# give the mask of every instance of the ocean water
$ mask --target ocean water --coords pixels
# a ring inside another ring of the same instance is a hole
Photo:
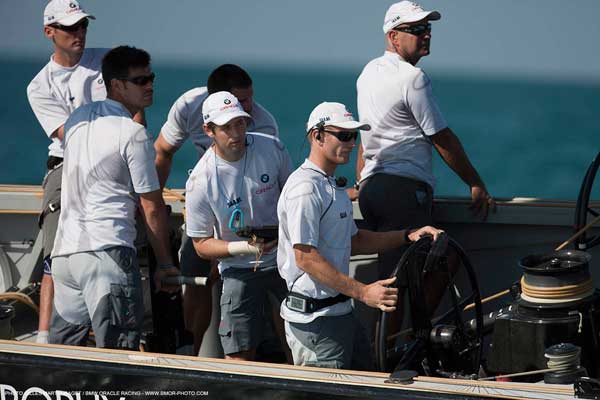
[[[458,76],[435,71],[430,73],[434,90],[442,111],[450,126],[460,138],[467,153],[493,195],[497,197],[539,197],[557,199],[575,199],[588,165],[600,150],[600,84],[571,83],[486,76]],[[340,101],[356,113],[355,82],[362,68],[307,68],[276,66],[251,66],[246,68],[254,79],[255,99],[269,109],[278,121],[281,137],[297,166],[309,154],[304,132],[305,122],[312,108],[321,101]],[[23,184],[39,184],[44,176],[48,141],[32,112],[26,99],[26,86],[48,59],[41,58],[37,60],[0,59],[0,75],[3,83],[0,92],[0,125],[4,131],[0,150],[0,183]],[[148,129],[157,135],[172,104],[180,94],[190,88],[203,85],[214,65],[158,65],[153,66],[157,75],[154,105],[147,110]],[[436,191],[437,195],[468,196],[468,187],[436,156],[434,167],[437,182]],[[193,146],[189,141],[175,156],[172,174],[168,182],[169,187],[180,188],[184,186],[188,169],[192,169],[198,159]],[[346,176],[350,183],[354,181],[354,157],[349,164],[338,168],[338,175]],[[600,175],[591,197],[600,200]]]

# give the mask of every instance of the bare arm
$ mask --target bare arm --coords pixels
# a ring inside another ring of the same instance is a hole
[[[359,182],[361,177],[361,172],[364,166],[363,151],[362,144],[359,144],[357,152],[356,169],[356,182]],[[354,187],[349,187],[346,191],[351,201],[354,201],[358,199],[358,190]]]
[[[352,255],[361,254],[372,254],[396,248],[411,242],[417,241],[421,236],[428,235],[433,236],[433,240],[436,240],[439,234],[444,231],[428,226],[410,231],[408,235],[409,242],[405,242],[406,230],[382,232],[376,232],[362,229],[358,230],[358,233],[352,237]]]
[[[471,208],[477,214],[481,213],[484,219],[487,217],[489,209],[495,213],[495,203],[486,188],[478,173],[471,163],[459,139],[450,128],[446,128],[432,136],[432,140],[435,147],[438,152],[447,165],[470,187],[472,201]]]
[[[198,255],[203,258],[208,259],[223,258],[230,257],[237,254],[256,254],[260,252],[267,252],[272,250],[278,242],[276,240],[268,243],[258,243],[255,245],[251,245],[247,242],[242,241],[232,242],[214,238],[215,237],[197,238],[192,238],[194,247]]]
[[[317,249],[311,246],[296,244],[294,246],[295,260],[299,268],[324,285],[348,296],[358,300],[373,308],[377,308],[383,311],[388,312],[394,311],[396,307],[398,288],[386,287],[392,284],[396,278],[378,281],[368,285],[366,285],[340,272],[336,269],[320,255]]]
[[[148,193],[140,194],[140,202],[142,214],[145,222],[149,241],[155,253],[158,265],[154,278],[157,289],[161,290],[161,280],[167,275],[178,275],[178,270],[174,267],[170,252],[168,222],[166,208],[160,189]],[[160,266],[170,266],[172,267],[167,269],[160,268]]]
[[[170,173],[172,162],[172,158],[178,148],[170,144],[166,141],[161,133],[160,133],[154,144],[154,146],[156,153],[155,164],[157,171],[161,188],[164,188],[167,180]]]
[[[64,124],[58,128],[51,134],[51,138],[57,138],[62,141],[64,140]]]

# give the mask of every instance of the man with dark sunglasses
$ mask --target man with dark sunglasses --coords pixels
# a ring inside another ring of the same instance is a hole
[[[51,0],[46,6],[44,12],[44,35],[53,42],[54,51],[48,62],[27,87],[27,93],[30,104],[41,126],[51,141],[47,163],[47,173],[42,184],[44,193],[40,224],[43,234],[44,271],[41,286],[39,323],[37,341],[41,343],[47,343],[49,326],[52,309],[53,290],[50,253],[52,249],[61,208],[60,202],[63,149],[64,124],[71,113],[77,108],[93,101],[102,100],[107,96],[101,73],[101,61],[108,49],[85,48],[87,29],[90,19],[96,19],[84,11],[76,0]]]
[[[446,163],[469,187],[472,200],[471,208],[485,219],[490,211],[495,211],[495,204],[480,176],[469,160],[458,138],[448,126],[439,109],[433,95],[429,77],[416,65],[422,57],[429,55],[431,38],[431,21],[440,20],[441,14],[437,11],[427,11],[412,1],[402,1],[392,5],[385,15],[383,29],[386,39],[386,50],[384,55],[368,62],[357,81],[357,101],[360,118],[371,125],[374,129],[363,133],[357,163],[357,184],[360,209],[365,222],[370,229],[381,231],[404,229],[431,223],[434,181],[432,170],[432,144]],[[379,268],[380,278],[389,277],[402,253],[401,249],[379,254]]]
[[[154,75],[151,70],[149,53],[133,47],[121,46],[107,52],[102,63],[102,73],[107,92],[107,99],[85,105],[74,111],[65,123],[64,160],[61,199],[64,209],[60,216],[52,254],[55,295],[49,343],[76,345],[86,345],[90,329],[94,330],[96,347],[138,350],[144,311],[140,271],[137,263],[135,246],[136,228],[135,216],[138,206],[146,224],[149,240],[156,255],[158,266],[154,278],[157,289],[161,290],[161,280],[168,275],[177,275],[178,271],[173,265],[170,253],[167,213],[154,163],[155,154],[152,139],[143,125],[133,120],[134,115],[152,104]],[[179,289],[168,286],[169,291]]]
[[[352,312],[351,297],[385,313],[396,310],[398,288],[389,287],[396,278],[380,280],[368,285],[349,277],[350,254],[370,254],[403,245],[427,233],[435,238],[441,231],[428,226],[412,231],[373,232],[357,228],[353,219],[353,207],[342,185],[334,177],[337,166],[347,163],[356,144],[359,129],[365,132],[371,129],[368,124],[356,121],[344,105],[339,103],[323,102],[313,110],[307,122],[307,134],[310,145],[310,156],[288,179],[279,198],[277,213],[279,219],[278,270],[287,283],[288,294],[281,306],[281,315],[285,322],[286,338],[296,365],[350,369],[372,369],[369,342]]]

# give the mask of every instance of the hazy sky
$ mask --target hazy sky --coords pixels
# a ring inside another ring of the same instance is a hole
[[[83,7],[97,17],[90,27],[88,35],[88,46],[108,47],[120,44],[131,44],[148,50],[156,62],[219,63],[223,62],[296,64],[303,66],[310,64],[321,66],[361,65],[383,52],[383,35],[381,27],[385,12],[392,1],[370,0],[269,0],[245,1],[179,0],[165,1],[143,0],[82,0]],[[432,55],[422,60],[422,67],[468,74],[474,72],[489,74],[534,75],[600,82],[600,22],[600,0],[503,0],[449,0],[436,2],[430,0],[421,2],[425,8],[440,10],[442,20],[433,24]],[[42,35],[42,14],[46,0],[0,0],[0,15],[6,16],[0,26],[0,56],[16,55],[37,56],[50,54],[51,45]]]

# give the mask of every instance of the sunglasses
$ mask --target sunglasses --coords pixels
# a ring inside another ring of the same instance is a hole
[[[394,28],[395,31],[397,31],[411,34],[417,36],[419,36],[427,32],[430,32],[432,27],[431,23],[427,23],[425,24],[421,24],[404,27]]]
[[[51,24],[50,26],[59,30],[66,32],[73,33],[78,31],[81,29],[87,30],[89,23],[89,21],[86,17],[79,22],[73,25],[69,26],[67,26],[59,24]]]
[[[356,140],[358,136],[359,132],[358,130],[350,131],[341,131],[339,132],[327,130],[324,129],[323,131],[328,133],[336,137],[339,141],[344,142],[348,142],[352,140]]]
[[[139,86],[144,86],[148,84],[150,82],[154,82],[155,78],[155,73],[151,73],[151,74],[143,76],[118,78],[116,79],[127,81]]]

